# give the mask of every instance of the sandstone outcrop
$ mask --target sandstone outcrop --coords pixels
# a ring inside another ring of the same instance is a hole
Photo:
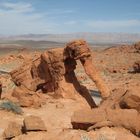
[[[2,88],[2,82],[0,80],[0,98],[1,100]]]
[[[29,131],[46,131],[47,130],[43,121],[40,117],[34,116],[29,116],[25,117],[23,122],[24,124],[24,128],[26,132]]]
[[[134,52],[139,53],[140,53],[140,42],[138,42],[134,44],[134,47],[136,51]]]
[[[9,123],[6,129],[4,130],[3,135],[3,139],[13,139],[18,136],[20,135],[27,134],[27,132],[36,131],[36,132],[39,131],[47,131],[46,127],[43,121],[40,117],[34,116],[30,115],[32,116],[26,116],[23,121],[23,126],[15,122],[9,122]]]
[[[105,98],[109,96],[110,92],[109,90],[103,81],[99,73],[99,69],[98,71],[96,67],[92,62],[92,59],[91,52],[86,41],[82,40],[76,40],[78,41],[73,41],[67,44],[66,43],[65,51],[64,51],[66,55],[67,56],[71,58],[78,59],[79,59],[83,66],[86,73],[96,85],[101,94],[102,98]]]
[[[44,94],[35,92],[27,89],[28,88],[26,88],[22,86],[18,86],[20,87],[16,87],[13,91],[12,96],[16,98],[17,99],[20,106],[23,107],[32,107],[30,106],[35,107],[39,107],[44,104],[45,104],[46,98]]]
[[[94,65],[92,65],[91,53],[87,43],[83,40],[77,40],[71,42],[67,44],[65,48],[51,49],[42,53],[40,57],[38,57],[31,61],[30,60],[28,61],[23,65],[10,73],[13,80],[16,85],[21,88],[21,87],[28,90],[28,94],[32,94],[33,92],[32,91],[36,92],[39,88],[40,89],[44,92],[54,92],[54,97],[58,98],[59,97],[76,99],[79,95],[83,97],[87,100],[88,103],[92,108],[96,106],[86,87],[81,86],[76,77],[75,74],[74,70],[76,69],[76,61],[78,58],[81,62],[88,76],[94,81],[97,86],[97,87],[101,93],[102,98],[109,96],[110,93],[106,87],[97,70]],[[26,96],[22,96],[23,95],[25,94],[25,90],[23,94],[19,93],[17,97],[17,93],[13,93],[13,96],[15,96],[19,99],[20,98],[21,102],[23,99],[24,101],[27,96],[27,92],[26,91]],[[34,94],[32,96],[27,98],[27,105],[25,106],[29,106],[31,105],[33,101],[32,97]],[[19,97],[20,94],[23,98]]]
[[[11,122],[7,125],[9,126],[4,130],[3,134],[3,138],[6,139],[10,139],[21,134],[22,134],[22,126],[21,125],[16,123],[17,122]]]
[[[121,98],[119,102],[119,106],[123,109],[136,109],[139,113],[140,111],[140,88],[136,88],[138,89],[132,90],[132,89],[127,91],[125,95]]]
[[[140,73],[140,61],[136,61],[133,66],[133,72],[136,73]]]
[[[127,89],[128,90],[122,88],[118,89],[114,89],[109,97],[101,102],[101,104],[95,109],[82,111],[80,110],[74,113],[74,114],[72,117],[71,122],[73,126],[73,128],[78,129],[82,129],[90,131],[90,130],[98,128],[106,127],[124,127],[124,128],[129,130],[133,133],[138,136],[140,135],[140,100],[139,87],[137,90]]]
[[[139,113],[140,111],[140,93],[139,95],[140,88],[137,88],[137,90],[131,89],[126,89],[128,90],[121,88],[119,89],[115,89],[113,90],[111,95],[105,100],[103,100],[99,106],[99,108],[104,109],[110,108],[111,109],[134,109],[138,111]]]
[[[111,127],[114,126],[119,127],[117,126],[123,127],[129,130],[135,134],[138,135],[140,134],[140,115],[136,110],[130,109],[123,109],[125,110],[119,109],[115,110],[111,109],[98,109],[97,107],[97,109],[82,111],[84,110],[75,112],[73,116],[71,121],[73,126],[73,128],[78,129],[90,130],[107,126]]]

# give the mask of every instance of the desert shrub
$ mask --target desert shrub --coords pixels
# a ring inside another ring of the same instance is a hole
[[[81,135],[81,140],[92,140],[87,136],[85,135]]]
[[[99,134],[97,138],[97,140],[116,140],[115,135],[111,133],[108,134],[104,132],[103,132]]]
[[[0,109],[11,111],[17,114],[22,114],[23,112],[21,108],[18,104],[16,104],[11,101],[4,101],[0,103]]]

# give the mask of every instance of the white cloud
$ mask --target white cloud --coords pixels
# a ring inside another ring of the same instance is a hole
[[[6,3],[2,3],[0,6],[3,8],[13,12],[22,12],[20,13],[32,12],[34,9],[30,3],[24,3],[18,2],[20,3],[16,3],[4,2]]]
[[[67,29],[69,26],[76,25],[76,21],[59,21],[58,19],[61,15],[62,20],[67,14],[69,14],[76,12],[74,10],[66,9],[50,9],[46,12],[40,12],[42,13],[37,12],[35,8],[31,3],[19,2],[15,3],[11,2],[2,2],[4,3],[0,3],[0,34],[23,34],[34,33],[39,34],[63,32],[63,30]]]
[[[19,2],[15,3],[11,2],[2,2],[4,3],[0,3],[0,34],[18,34],[39,33],[54,33],[71,32],[96,31],[101,31],[105,32],[112,31],[128,31],[132,32],[136,31],[140,32],[140,20],[134,20],[136,19],[128,20],[110,20],[108,21],[100,20],[94,21],[96,20],[87,20],[89,21],[78,20],[78,18],[75,19],[75,12],[74,10],[66,9],[50,9],[49,8],[47,12],[37,12],[35,8],[31,3]]]
[[[35,33],[44,33],[53,32],[53,28],[54,24],[48,22],[46,17],[41,13],[36,13],[34,9],[30,3],[3,3],[1,4],[0,5],[0,34],[18,34]],[[56,24],[55,25],[56,27]]]

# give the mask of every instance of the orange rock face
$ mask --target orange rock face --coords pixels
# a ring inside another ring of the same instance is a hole
[[[1,100],[2,88],[2,82],[0,80],[0,98]]]
[[[95,82],[96,85],[101,94],[101,95],[103,98],[108,97],[110,93],[108,88],[107,87],[104,83],[99,73],[99,72],[95,66],[92,62],[91,52],[86,41],[82,40],[79,40],[71,42],[66,45],[64,53],[66,56],[67,57],[73,58],[75,59],[79,59],[81,62],[87,75],[91,78],[93,82]]]
[[[17,100],[18,98],[18,101],[20,105],[20,106],[25,107],[32,107],[30,106],[35,107],[39,107],[45,103],[46,99],[45,95],[41,93],[37,93],[29,90],[26,88],[22,86],[18,86],[20,87],[16,87],[13,91],[12,96],[16,98]]]
[[[7,127],[4,131],[3,134],[3,138],[6,139],[10,139],[14,137],[22,134],[21,127],[21,125],[20,125],[15,122],[10,122]]]
[[[72,122],[73,128],[78,129],[82,129],[87,130],[89,127],[89,130],[99,128],[107,126],[120,126],[125,128],[129,130],[137,135],[139,135],[140,131],[140,118],[139,114],[136,110],[132,110],[126,109],[125,110],[119,109],[115,110],[111,109],[105,109],[107,110],[97,108],[97,109],[90,110],[80,111],[75,112],[73,116],[72,117]]]
[[[40,117],[34,116],[28,116],[26,117],[25,117],[23,122],[24,124],[25,131],[46,131],[46,129],[45,125],[43,121]]]

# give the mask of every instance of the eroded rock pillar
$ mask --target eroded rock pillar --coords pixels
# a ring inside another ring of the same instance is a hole
[[[66,45],[65,49],[64,53],[65,51],[65,56],[67,57],[74,58],[76,60],[80,60],[83,66],[86,73],[96,85],[101,94],[102,98],[104,98],[108,97],[110,93],[109,90],[105,84],[105,83],[101,77],[99,73],[99,72],[96,67],[92,62],[92,55],[87,43],[85,42],[87,41],[81,40],[75,40],[77,41],[73,41],[67,44]]]

